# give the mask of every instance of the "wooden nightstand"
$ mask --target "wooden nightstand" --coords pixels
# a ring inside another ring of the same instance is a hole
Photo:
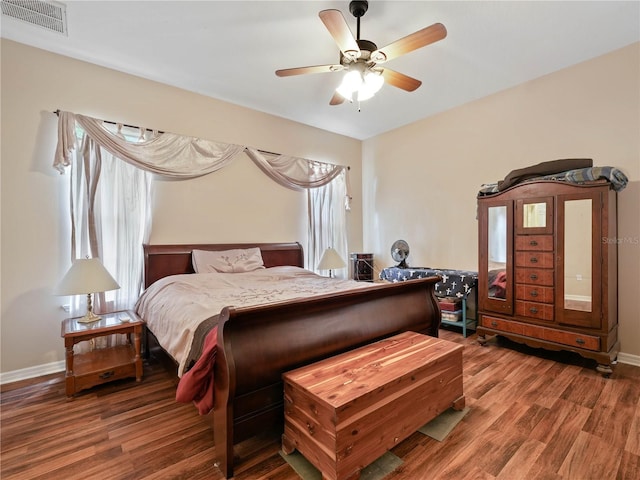
[[[71,396],[81,390],[122,378],[135,377],[138,382],[142,380],[143,370],[141,352],[141,338],[143,331],[144,323],[132,310],[101,314],[101,320],[91,323],[81,323],[77,321],[79,317],[66,319],[62,322],[61,335],[64,339],[66,351],[66,395]],[[113,334],[128,334],[128,344],[92,350],[84,353],[74,354],[74,345],[81,342]]]

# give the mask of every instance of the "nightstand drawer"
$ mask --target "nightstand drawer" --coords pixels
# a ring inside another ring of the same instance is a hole
[[[132,345],[121,345],[114,347],[95,350],[89,353],[74,355],[74,379],[75,391],[81,390],[104,383],[125,378],[136,377],[135,350]]]

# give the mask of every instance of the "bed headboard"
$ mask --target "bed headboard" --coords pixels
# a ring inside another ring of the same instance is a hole
[[[265,267],[284,266],[289,265],[293,266],[304,267],[304,257],[301,243],[261,243],[213,244],[191,244],[143,245],[145,263],[144,274],[144,283],[145,289],[156,281],[166,276],[178,274],[194,273],[192,262],[192,253],[193,249],[200,250],[219,251],[233,249],[243,249],[256,247],[260,248]]]

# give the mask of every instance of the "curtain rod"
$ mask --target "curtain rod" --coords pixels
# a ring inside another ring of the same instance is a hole
[[[261,153],[279,156],[283,154],[272,152],[260,149],[256,149]],[[141,127],[135,125],[123,124],[121,124],[125,127],[137,129],[141,129]],[[114,125],[118,125],[118,122],[111,121],[105,120],[101,120],[102,122]],[[59,108],[52,112],[58,117],[61,111]],[[154,130],[147,128],[144,129],[147,131],[154,131]],[[163,131],[158,131],[158,133],[166,133]],[[347,169],[350,170],[350,166],[347,166]]]
[[[141,127],[134,125],[124,124],[122,123],[121,125],[128,128],[132,128],[140,130],[142,128]],[[119,123],[117,122],[105,120],[100,120],[104,123],[105,123],[113,125],[118,125]],[[53,112],[56,116],[60,116],[59,115],[61,111],[62,110],[58,109]],[[145,131],[149,131],[153,132],[154,130],[145,127]],[[158,133],[166,133],[163,131],[158,131]]]

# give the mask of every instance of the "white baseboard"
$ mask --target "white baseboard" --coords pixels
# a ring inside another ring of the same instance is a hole
[[[0,373],[0,385],[42,376],[63,371],[65,371],[65,360],[55,362],[8,372]]]
[[[632,365],[636,366],[640,366],[640,356],[636,355],[633,355],[620,352],[617,359],[619,363],[623,363]]]

